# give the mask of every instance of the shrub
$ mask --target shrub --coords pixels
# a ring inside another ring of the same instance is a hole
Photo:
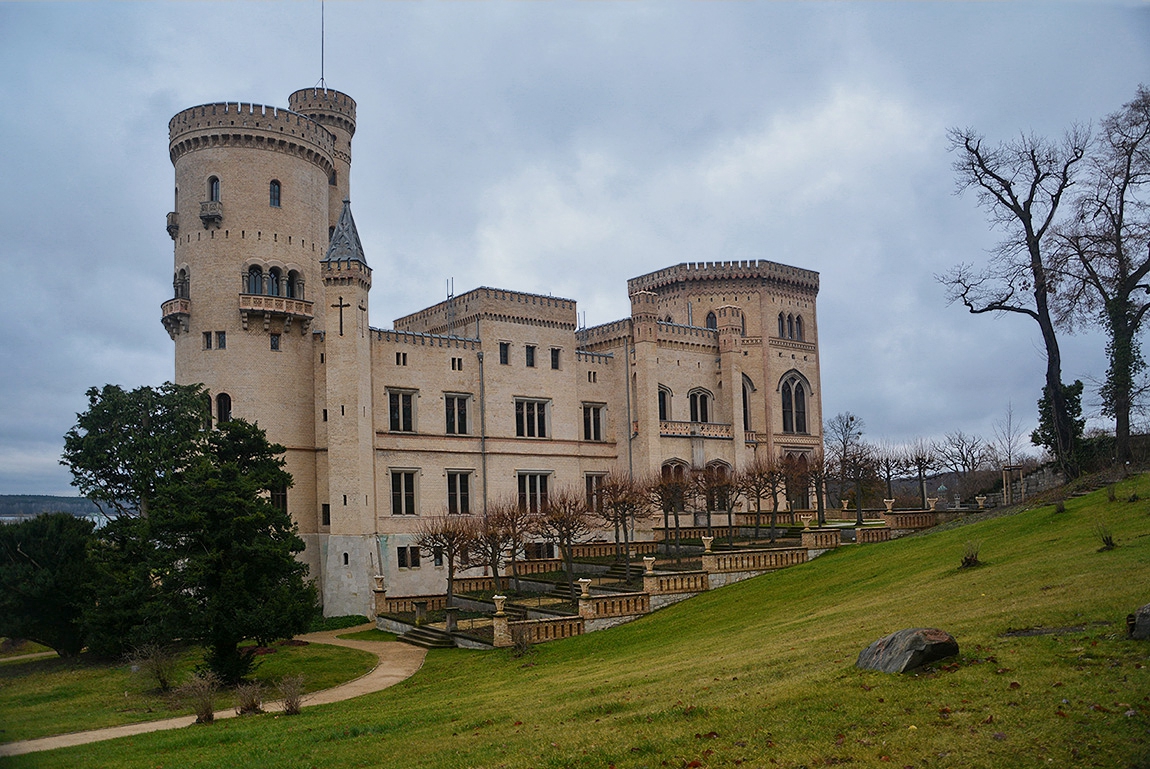
[[[196,674],[178,690],[178,694],[190,703],[196,715],[196,724],[205,724],[214,722],[214,703],[218,688],[218,678],[211,671],[205,671]]]
[[[253,714],[262,712],[262,685],[258,682],[240,683],[235,689],[236,697],[236,711],[237,715]]]
[[[1109,502],[1116,502],[1116,490],[1114,484],[1107,485],[1107,498]]]
[[[301,712],[305,689],[304,684],[304,676],[300,674],[284,676],[279,682],[278,689],[283,701],[283,711],[285,715],[296,715]]]
[[[1111,550],[1115,548],[1116,544],[1111,531],[1107,525],[1101,521],[1096,521],[1093,527],[1093,532],[1096,538],[1100,541],[1102,545],[1097,552],[1103,552]]]
[[[512,653],[514,657],[520,658],[534,652],[534,646],[527,631],[521,627],[516,627],[512,629]]]
[[[134,649],[127,655],[126,660],[132,667],[133,672],[142,675],[155,683],[158,690],[165,693],[171,691],[179,660],[179,655],[175,648],[169,645],[146,643]]]
[[[1065,504],[1063,500],[1058,500],[1055,504],[1054,513],[1063,513],[1066,511]]]
[[[961,561],[960,568],[969,568],[981,565],[978,557],[980,548],[980,542],[972,541],[968,541],[965,546],[964,554]]]

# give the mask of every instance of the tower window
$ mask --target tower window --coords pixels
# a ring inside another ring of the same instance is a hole
[[[501,365],[509,365],[509,355],[510,343],[506,342],[499,342],[499,361]]]
[[[216,406],[217,422],[226,422],[231,420],[232,408],[232,402],[230,396],[225,393],[219,393],[216,397]]]
[[[806,407],[807,399],[806,388],[797,372],[793,372],[784,379],[781,389],[781,396],[783,432],[790,433],[806,434],[808,432]]]
[[[794,320],[793,315],[787,315],[787,338],[793,339],[795,335]]]
[[[216,331],[216,347],[221,350],[226,349],[226,331]]]
[[[705,320],[705,324],[706,328],[711,329],[717,329],[717,320],[716,316],[714,312],[708,312]]]
[[[263,282],[263,273],[261,268],[257,266],[253,266],[249,268],[247,278],[247,294],[264,294]]]
[[[271,296],[280,296],[282,274],[279,268],[273,268],[269,269],[267,284],[267,293]]]
[[[208,200],[214,202],[220,201],[220,181],[218,177],[213,176],[208,179]]]
[[[671,408],[671,392],[665,387],[660,387],[658,391],[658,404],[659,420],[666,421],[670,420]]]
[[[689,394],[690,414],[690,421],[704,423],[709,422],[709,412],[711,399],[711,395],[707,391],[697,390]]]
[[[173,284],[175,298],[182,298],[186,299],[190,297],[190,284],[187,270],[181,268],[175,277]]]
[[[795,316],[795,338],[800,341],[804,340],[803,320],[802,320],[801,316]]]
[[[550,352],[551,358],[551,369],[556,370],[560,368],[560,348],[551,348]]]
[[[330,504],[324,502],[321,506],[321,525],[327,526],[331,526],[331,513]]]
[[[270,347],[271,351],[280,351],[280,334],[270,334]]]
[[[285,514],[288,512],[287,490],[287,486],[279,486],[271,491],[270,496],[270,501],[273,507],[278,511]]]
[[[272,180],[269,185],[269,205],[277,208],[281,206],[281,183],[277,180]]]
[[[334,169],[329,176],[329,185],[334,186],[337,184],[337,173]]]
[[[603,406],[596,404],[584,404],[582,408],[583,412],[583,437],[585,441],[602,441],[602,412]]]
[[[203,349],[208,350],[212,349],[212,335],[210,331],[206,331],[202,333],[203,343]]]
[[[785,318],[784,314],[780,312],[778,316],[778,338],[786,338],[786,331]]]
[[[290,270],[287,276],[284,287],[284,295],[289,298],[296,298],[303,299],[303,292],[299,272],[295,270]]]

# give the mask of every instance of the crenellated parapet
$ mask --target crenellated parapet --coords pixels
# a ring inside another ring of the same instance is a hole
[[[356,102],[347,94],[330,89],[314,87],[297,90],[289,96],[289,107],[294,111],[307,116],[324,125],[336,125],[351,134],[355,134],[356,122]]]
[[[169,153],[173,164],[184,154],[202,149],[218,147],[262,149],[290,154],[304,159],[320,167],[329,176],[333,168],[334,139],[330,131],[308,116],[287,109],[241,102],[223,102],[198,106],[178,112],[169,122]]]
[[[743,260],[709,262],[683,263],[628,280],[628,294],[640,291],[657,292],[661,289],[696,282],[756,280],[771,285],[818,294],[819,276],[817,272],[764,260]]]
[[[449,333],[453,329],[473,327],[477,320],[488,320],[572,331],[576,328],[576,301],[568,299],[487,287],[480,287],[415,313],[396,319],[394,323],[396,329],[441,334]]]

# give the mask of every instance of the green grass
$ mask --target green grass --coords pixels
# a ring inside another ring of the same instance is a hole
[[[351,633],[338,635],[337,638],[343,639],[367,641],[394,642],[397,638],[396,634],[376,629],[370,629]]]
[[[16,644],[9,644],[10,639],[4,638],[0,638],[0,661],[13,657],[21,656],[30,654],[48,652],[53,651],[48,647],[44,646],[31,641],[23,640]]]
[[[812,562],[708,593],[619,628],[541,646],[519,659],[508,652],[432,651],[418,674],[391,689],[343,703],[313,708],[294,718],[264,716],[9,759],[11,767],[289,767],[383,766],[400,754],[405,768],[530,767],[790,767],[842,765],[861,767],[1119,767],[1150,766],[1150,644],[1125,641],[1124,616],[1150,599],[1150,504],[1106,501],[1105,492],[1067,502],[1065,514],[1048,507],[879,545],[841,548]],[[961,656],[921,675],[886,675],[853,668],[858,653],[870,642],[899,628],[938,626],[957,636]],[[1112,529],[1119,547],[1101,554],[1091,529],[1100,518]],[[967,540],[981,541],[980,568],[958,570]],[[1150,479],[1123,482],[1117,497],[1150,496]],[[1057,635],[1004,636],[1010,629],[1084,627]]]
[[[318,632],[339,630],[351,627],[355,627],[370,622],[365,616],[359,615],[342,615],[333,617],[320,617],[315,619],[309,628],[309,632]]]
[[[128,665],[90,659],[83,654],[76,660],[50,658],[0,666],[0,742],[31,739],[55,734],[165,718],[193,712],[175,698],[155,691],[155,683],[133,673]],[[370,653],[324,644],[311,644],[306,646],[277,646],[275,653],[261,656],[254,678],[271,690],[285,674],[304,674],[307,691],[318,691],[363,675],[375,665],[376,657]],[[196,649],[182,655],[177,681],[185,680],[202,660],[202,653]],[[226,690],[218,697],[217,710],[234,706],[234,696]],[[274,692],[269,692],[268,699],[276,699]]]

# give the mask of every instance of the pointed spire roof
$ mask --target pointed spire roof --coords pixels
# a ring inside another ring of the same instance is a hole
[[[349,199],[344,199],[341,214],[337,225],[333,233],[326,253],[322,261],[326,262],[343,261],[356,261],[367,265],[362,246],[351,211]]]

